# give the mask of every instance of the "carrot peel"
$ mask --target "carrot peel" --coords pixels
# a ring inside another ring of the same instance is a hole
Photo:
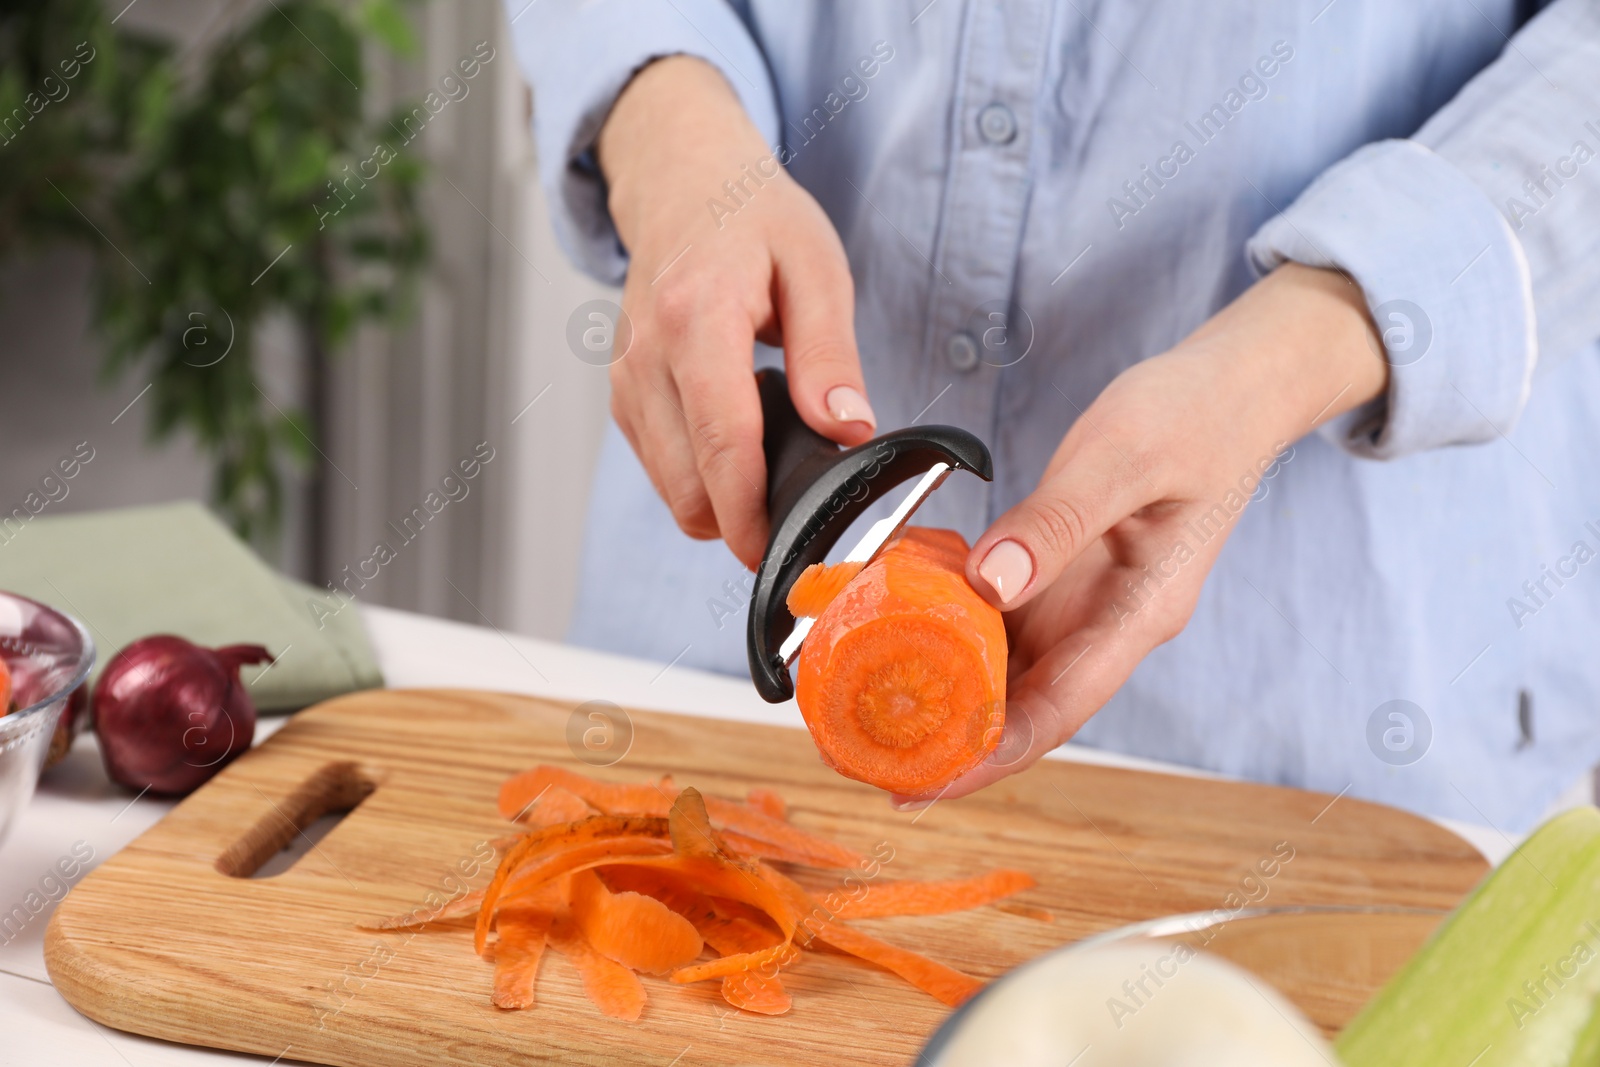
[[[855,852],[790,825],[782,797],[755,789],[742,801],[703,796],[696,788],[677,788],[670,779],[624,785],[595,782],[560,768],[542,767],[507,781],[500,798],[502,811],[531,827],[521,838],[499,845],[504,854],[487,886],[430,912],[362,924],[367,929],[439,928],[474,911],[473,946],[494,963],[492,1004],[506,1010],[532,1008],[542,957],[552,948],[575,967],[587,997],[606,1015],[626,1021],[640,1018],[649,1000],[640,973],[666,976],[674,985],[715,980],[726,1003],[755,1014],[780,1015],[794,1006],[781,971],[823,946],[887,970],[948,1005],[960,1005],[982,987],[980,980],[935,960],[878,939],[849,925],[846,919],[939,914],[998,902],[1035,884],[1025,872],[1006,870],[944,881],[870,881],[849,893],[829,892],[820,904],[802,885],[764,862],[759,853],[824,866]]]

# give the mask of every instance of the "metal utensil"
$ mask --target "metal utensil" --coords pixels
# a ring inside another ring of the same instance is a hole
[[[87,629],[74,618],[20,595],[0,592],[0,654],[12,672],[17,710],[0,716],[0,845],[11,827],[30,801],[57,726],[75,690],[84,683],[95,660],[95,645]]]
[[[752,678],[761,697],[776,704],[794,696],[788,669],[815,621],[809,618],[794,619],[785,606],[786,595],[802,571],[812,564],[822,562],[853,521],[898,486],[915,477],[918,483],[889,516],[873,524],[845,559],[866,564],[893,540],[916,510],[953,470],[968,470],[989,482],[993,476],[991,455],[978,437],[956,427],[937,425],[898,429],[849,449],[842,449],[807,426],[793,406],[784,373],[769,369],[756,373],[764,420],[763,446],[768,474],[768,510],[773,530],[757,575],[749,610],[747,649]]]

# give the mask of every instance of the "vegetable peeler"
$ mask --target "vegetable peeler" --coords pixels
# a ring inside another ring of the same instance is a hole
[[[966,470],[992,482],[992,460],[986,445],[970,432],[946,425],[914,426],[887,433],[845,450],[807,426],[792,404],[785,374],[777,369],[765,369],[756,373],[764,421],[763,446],[767,472],[767,503],[772,532],[756,576],[748,617],[747,648],[750,671],[757,690],[766,701],[776,703],[792,698],[794,690],[788,670],[815,620],[809,617],[793,618],[785,604],[789,590],[807,566],[822,562],[847,529],[868,508],[909,479],[917,483],[890,515],[873,524],[844,560],[868,564],[894,539],[914,512],[953,470]]]

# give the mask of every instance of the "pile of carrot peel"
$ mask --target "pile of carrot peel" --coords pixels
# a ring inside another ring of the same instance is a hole
[[[543,951],[552,947],[576,967],[588,998],[607,1016],[638,1020],[648,1000],[640,974],[664,976],[677,984],[718,981],[723,998],[734,1007],[761,1014],[784,1014],[793,1004],[782,975],[811,951],[828,948],[888,970],[947,1005],[957,1006],[982,988],[980,980],[926,957],[884,942],[848,924],[847,919],[940,914],[991,904],[1036,884],[1022,871],[998,869],[973,878],[938,881],[879,880],[880,862],[789,823],[784,800],[769,790],[753,790],[742,802],[675,787],[670,778],[633,784],[604,783],[558,767],[541,766],[507,780],[498,796],[501,813],[529,829],[504,843],[502,859],[488,886],[432,913],[376,922],[372,928],[432,927],[473,918],[475,949],[494,961],[493,1004],[504,1009],[532,1008]],[[843,885],[818,897],[773,864],[851,871]],[[1017,907],[1016,913],[1049,919],[1040,909]]]

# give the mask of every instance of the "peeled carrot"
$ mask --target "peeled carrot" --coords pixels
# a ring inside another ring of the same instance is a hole
[[[1002,615],[974,591],[963,574],[969,546],[956,531],[910,527],[875,560],[845,582],[819,571],[805,584],[790,610],[821,608],[800,654],[795,697],[824,761],[844,775],[890,791],[915,795],[938,790],[982,761],[997,745],[1004,722],[1007,644]]]
[[[7,714],[11,711],[12,680],[9,668],[4,660],[0,657],[0,717]]]

